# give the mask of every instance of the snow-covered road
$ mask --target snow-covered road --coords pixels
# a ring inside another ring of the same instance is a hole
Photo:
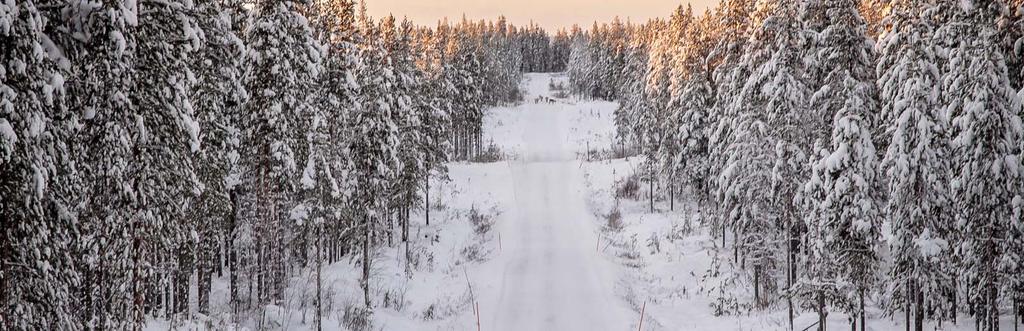
[[[531,99],[546,92],[548,79],[546,75],[532,75],[528,84],[528,101],[512,110],[514,114],[505,119],[517,123],[505,123],[502,141],[517,141],[516,151],[518,158],[509,162],[514,201],[506,202],[506,215],[495,227],[502,240],[502,249],[480,274],[488,279],[476,280],[483,284],[479,298],[482,330],[627,330],[635,326],[637,315],[615,294],[618,266],[607,260],[597,251],[598,223],[587,209],[585,201],[586,188],[576,152],[582,150],[578,139],[573,139],[574,115],[584,111],[574,104],[562,103],[532,103]]]

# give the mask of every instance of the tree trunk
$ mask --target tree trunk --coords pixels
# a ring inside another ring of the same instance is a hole
[[[951,319],[955,326],[957,322],[958,308],[958,289],[959,291],[958,283],[959,285],[958,277],[955,272],[952,278],[953,280],[952,298]]]
[[[388,227],[387,233],[388,247],[393,247],[393,243],[394,221],[394,214],[390,209],[384,213]]]
[[[227,247],[230,293],[229,301],[232,311],[232,319],[234,320],[238,314],[238,258],[235,244],[237,221],[238,195],[237,189],[232,189],[229,193],[231,205],[230,213],[228,216],[228,234]]]
[[[363,243],[362,280],[361,278],[364,295],[364,304],[367,309],[371,309],[371,303],[369,293],[370,260],[370,256],[369,252],[370,246],[370,221],[369,216],[364,216],[364,228],[363,235],[364,233]]]
[[[430,214],[430,202],[429,198],[430,188],[430,178],[429,173],[426,177],[426,186],[424,192],[425,195],[424,200],[424,209],[425,215],[426,225],[429,226]]]
[[[1013,320],[1014,326],[1014,330],[1017,331],[1019,330],[1019,325],[1022,318],[1021,308],[1020,297],[1019,289],[1014,291],[1014,297],[1013,301],[1014,311]]]
[[[754,305],[757,309],[761,308],[760,289],[760,269],[758,266],[754,266],[754,277],[753,281],[754,293]]]
[[[819,321],[818,320],[819,326],[819,331],[826,331],[827,327],[826,319],[827,315],[824,294],[818,292],[817,297],[817,306]]]
[[[924,327],[923,325],[924,319],[923,294],[923,292],[920,288],[915,281],[914,285],[915,307],[915,331],[923,331]]]
[[[998,295],[998,290],[994,284],[989,285],[989,301],[988,305],[990,314],[989,315],[990,330],[997,331],[999,330],[999,326],[998,322],[1000,313],[999,314]]]
[[[674,182],[670,179],[669,185],[670,191],[670,211],[674,211],[674,191],[675,185],[674,187]]]
[[[905,327],[906,331],[911,331],[911,323],[912,325],[911,317],[912,295],[913,290],[911,281],[907,279],[907,285],[905,293],[904,311],[905,315],[905,321],[906,325]]]
[[[861,288],[858,293],[859,299],[859,305],[860,327],[860,331],[866,331],[866,319],[865,304],[864,295],[865,289]]]
[[[655,182],[654,178],[653,173],[652,173],[649,184],[649,190],[650,212],[654,213],[655,209],[654,208],[654,188]]]
[[[209,314],[209,297],[211,288],[212,276],[216,269],[215,264],[214,248],[213,245],[218,240],[208,237],[204,239],[205,245],[201,245],[200,250],[200,260],[199,267],[197,271],[197,286],[198,312],[204,314]]]
[[[739,262],[739,249],[738,251],[739,245],[739,241],[738,230],[734,227],[733,226],[734,242],[733,250],[734,252],[734,262]],[[742,264],[741,267],[742,269]]]
[[[793,275],[792,268],[793,264],[792,245],[792,217],[786,217],[786,234],[787,238],[786,245],[786,279],[787,291],[792,290],[793,282]],[[794,314],[793,303],[791,295],[786,295],[787,305],[787,311],[789,327],[790,331],[794,330]]]
[[[133,235],[132,254],[135,260],[132,273],[133,304],[131,313],[133,318],[129,319],[139,325],[143,322],[144,315],[143,313],[145,301],[145,295],[143,287],[146,280],[141,275],[142,271],[140,265],[142,264],[141,251],[142,240],[137,232],[138,230],[138,223],[133,228]]]
[[[322,293],[322,264],[323,259],[322,248],[323,243],[322,236],[322,225],[318,225],[316,231],[316,237],[317,241],[316,246],[316,300],[316,331],[322,331],[323,310]]]
[[[725,223],[725,221],[723,218],[721,226],[721,231],[722,247],[725,248],[726,246],[726,241],[727,231]]]

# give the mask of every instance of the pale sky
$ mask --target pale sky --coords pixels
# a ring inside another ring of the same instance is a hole
[[[419,25],[433,26],[441,17],[448,17],[450,21],[458,21],[464,13],[469,19],[475,20],[484,19],[493,20],[503,14],[515,26],[525,26],[532,20],[551,32],[559,28],[568,27],[575,23],[587,29],[593,21],[610,22],[616,15],[623,19],[629,18],[634,22],[643,22],[652,17],[668,17],[676,6],[682,3],[692,2],[695,13],[699,13],[718,0],[531,0],[366,0],[369,14],[377,19],[390,13],[398,17],[406,16]]]

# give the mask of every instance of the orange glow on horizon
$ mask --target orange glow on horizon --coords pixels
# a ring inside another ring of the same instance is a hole
[[[622,21],[643,22],[655,17],[667,18],[678,5],[688,3],[683,0],[366,0],[369,15],[377,18],[391,14],[397,17],[407,17],[419,25],[432,26],[446,16],[450,22],[461,20],[463,13],[469,20],[494,20],[500,15],[504,15],[510,23],[519,26],[526,26],[532,21],[551,32],[577,24],[586,29],[594,22],[609,22],[618,15]],[[717,4],[719,0],[691,0],[694,10],[698,13]]]

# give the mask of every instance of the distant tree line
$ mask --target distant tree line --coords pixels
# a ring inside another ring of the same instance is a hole
[[[651,186],[650,205],[666,188],[671,201],[677,189],[689,188],[700,203],[702,215],[722,249],[731,250],[732,275],[753,293],[750,302],[714,302],[719,311],[754,310],[786,307],[791,330],[795,311],[817,311],[821,330],[829,311],[843,312],[854,328],[865,329],[865,303],[880,307],[887,315],[903,315],[908,329],[922,330],[925,321],[957,321],[960,315],[972,316],[978,330],[998,330],[999,317],[1009,314],[1017,325],[1024,299],[1024,232],[1021,170],[1022,126],[1021,90],[1024,85],[1024,9],[1020,1],[830,0],[726,1],[701,15],[681,6],[667,20],[657,19],[638,25],[614,21],[574,36],[568,68],[571,89],[582,96],[620,101],[616,119],[621,145],[634,147],[646,162],[640,173]]]
[[[568,62],[570,50],[570,36],[566,30],[559,30],[553,36],[549,34],[543,29],[531,22],[529,25],[519,30],[516,36],[521,47],[524,58],[522,65],[522,72],[562,72],[566,70],[566,65]]]

